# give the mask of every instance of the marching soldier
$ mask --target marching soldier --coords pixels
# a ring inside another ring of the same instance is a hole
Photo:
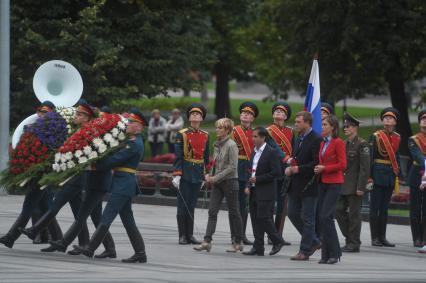
[[[245,245],[252,245],[253,243],[246,238],[246,230],[248,214],[248,198],[244,191],[247,186],[247,183],[251,175],[250,159],[254,149],[252,134],[253,134],[252,125],[259,112],[257,106],[251,102],[244,102],[239,106],[240,118],[240,125],[235,126],[233,130],[232,137],[236,143],[239,149],[238,164],[239,199],[240,209],[240,213],[242,218],[243,228],[243,235],[242,240]],[[231,234],[234,239],[234,232],[231,228]]]
[[[360,238],[362,218],[361,215],[361,207],[363,196],[366,191],[366,187],[370,172],[370,151],[368,142],[358,136],[358,130],[360,122],[348,113],[344,113],[344,132],[347,138],[345,142],[346,146],[347,167],[344,174],[345,178],[340,197],[337,204],[336,211],[336,218],[340,228],[346,240],[346,244],[342,249],[343,252],[359,252],[361,243]]]
[[[383,129],[375,132],[370,138],[372,162],[371,171],[371,177],[373,181],[373,189],[370,193],[370,224],[372,243],[373,246],[377,246],[394,247],[395,245],[389,242],[386,238],[386,230],[389,204],[394,190],[398,184],[398,176],[400,175],[399,154],[400,135],[394,131],[396,125],[398,120],[399,114],[398,110],[392,107],[388,107],[382,111],[380,117],[383,123]]]
[[[173,182],[178,191],[177,200],[177,220],[179,235],[179,244],[201,244],[193,235],[194,225],[194,213],[199,191],[202,185],[206,171],[206,167],[209,161],[209,136],[207,132],[200,129],[201,122],[206,118],[206,109],[201,103],[193,103],[188,108],[186,112],[187,117],[190,123],[190,126],[179,131],[176,137],[176,145],[175,149],[176,159],[174,163]]]
[[[326,119],[324,118],[330,115],[334,115],[334,107],[328,103],[324,102],[322,102],[321,105],[321,116],[322,120]]]
[[[275,142],[277,148],[280,154],[281,166],[281,172],[283,176],[287,164],[287,160],[291,157],[292,151],[292,146],[294,142],[294,133],[291,127],[285,126],[285,122],[291,117],[291,106],[284,102],[276,102],[272,108],[272,113],[274,122],[270,126],[266,128],[273,140],[269,139],[268,143]],[[280,235],[282,236],[287,209],[287,197],[283,189],[284,181],[287,181],[282,177],[277,180],[277,187],[276,185],[277,192],[276,207],[275,226]],[[284,245],[290,245],[289,242],[284,241]]]
[[[20,229],[20,231],[31,239],[34,239],[37,234],[49,224],[63,206],[68,202],[70,205],[75,219],[77,219],[81,203],[82,203],[82,192],[85,187],[87,174],[84,172],[77,175],[67,182],[55,195],[54,201],[49,209],[32,227],[25,229]],[[94,108],[83,99],[81,99],[78,104],[74,118],[74,122],[77,126],[81,126],[88,122],[96,116]],[[84,223],[79,234],[78,235],[79,245],[83,246],[87,244],[89,240],[89,234],[87,224]],[[75,250],[71,250],[67,254],[73,255],[77,255],[80,253]],[[53,246],[49,247],[54,250]]]
[[[9,248],[13,247],[14,243],[19,237],[21,233],[20,229],[25,228],[31,217],[34,217],[34,213],[38,208],[42,212],[48,211],[52,197],[49,187],[42,191],[36,183],[31,182],[27,186],[27,192],[24,199],[21,212],[15,222],[6,234],[0,238],[0,243]],[[62,238],[62,232],[60,227],[55,218],[54,217],[48,227],[51,237],[56,240]],[[55,107],[53,103],[49,101],[44,101],[36,110],[36,114],[40,117],[44,117],[45,114],[49,112],[55,111]],[[49,248],[40,249],[43,252],[49,252],[54,251]],[[32,222],[36,222],[35,218]]]
[[[408,145],[413,162],[408,177],[408,183],[410,187],[410,221],[413,240],[414,247],[422,247],[426,241],[424,234],[426,226],[426,191],[420,189],[422,175],[424,174],[425,167],[424,167],[426,155],[426,109],[423,109],[418,115],[418,121],[420,125],[420,132],[409,138]]]
[[[147,262],[147,258],[143,239],[136,225],[131,206],[132,204],[132,197],[140,193],[136,181],[135,173],[139,163],[143,156],[144,150],[144,144],[141,135],[143,128],[147,125],[147,121],[141,112],[136,109],[130,110],[129,122],[127,126],[126,132],[129,139],[125,147],[124,147],[114,154],[96,163],[96,169],[102,171],[114,170],[111,188],[111,194],[102,215],[102,219],[96,230],[93,234],[87,247],[83,246],[74,246],[74,248],[83,254],[88,257],[93,257],[94,252],[99,246],[108,232],[110,226],[119,213],[120,217],[135,253],[134,255],[127,259],[123,259],[122,262],[129,263],[133,263],[138,262],[143,263]]]

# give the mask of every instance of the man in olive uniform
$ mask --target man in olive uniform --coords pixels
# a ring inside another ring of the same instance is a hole
[[[287,213],[287,196],[286,192],[283,192],[283,186],[284,182],[289,182],[284,175],[285,168],[287,167],[287,160],[291,157],[295,136],[292,128],[284,124],[291,116],[291,109],[290,105],[282,101],[274,104],[272,107],[273,124],[272,124],[266,128],[272,139],[267,139],[267,144],[272,145],[269,143],[276,143],[272,147],[277,149],[280,156],[282,177],[278,178],[276,187],[277,191],[275,220],[275,226],[281,237],[283,233],[284,224]],[[284,245],[290,245],[290,242],[283,241]]]
[[[175,149],[176,159],[174,163],[173,182],[174,186],[178,189],[177,202],[177,220],[179,236],[179,244],[201,244],[193,235],[194,225],[194,214],[198,196],[200,190],[203,182],[209,160],[209,136],[207,132],[200,129],[201,123],[206,118],[206,109],[201,103],[193,103],[187,108],[186,114],[191,126],[179,131],[176,137],[176,144]]]
[[[400,176],[399,153],[400,135],[394,131],[396,125],[398,120],[399,114],[398,110],[392,107],[388,107],[381,111],[380,117],[383,123],[383,129],[375,132],[370,138],[372,164],[370,173],[373,181],[373,189],[370,193],[370,226],[372,242],[372,246],[377,246],[394,247],[395,245],[389,242],[386,238],[386,230],[389,205],[393,192],[398,181],[398,176]]]
[[[111,187],[111,194],[103,212],[101,221],[93,234],[87,247],[85,246],[74,246],[75,249],[88,257],[93,257],[94,252],[99,246],[107,234],[110,226],[118,214],[119,214],[134,251],[134,255],[127,259],[123,259],[122,262],[129,263],[134,263],[138,262],[143,263],[147,262],[147,257],[145,251],[145,245],[142,237],[136,225],[131,206],[132,204],[132,197],[140,193],[136,180],[135,173],[144,152],[144,144],[141,135],[143,129],[147,122],[143,114],[137,109],[130,109],[126,131],[127,135],[129,139],[124,147],[117,152],[97,162],[95,168],[100,171],[114,170]]]
[[[361,243],[360,238],[362,218],[361,215],[361,207],[363,196],[366,190],[366,186],[370,172],[370,152],[369,145],[365,140],[358,136],[358,130],[360,122],[348,113],[345,113],[343,126],[346,137],[346,147],[347,167],[344,174],[345,178],[340,197],[337,204],[336,211],[336,218],[343,235],[344,235],[346,244],[342,249],[343,252],[359,252]]]
[[[249,199],[244,191],[247,186],[247,183],[251,175],[250,159],[254,149],[252,124],[259,113],[257,106],[251,102],[244,102],[239,106],[240,118],[240,125],[235,126],[232,133],[232,137],[239,149],[238,162],[239,201],[243,227],[243,235],[242,240],[245,245],[250,245],[254,244],[246,238],[246,231],[249,208],[248,207]],[[231,224],[231,235],[234,239],[234,232]]]
[[[413,240],[414,247],[422,247],[426,241],[425,237],[426,219],[426,190],[420,190],[421,179],[425,169],[424,165],[426,156],[426,109],[423,109],[418,115],[418,121],[420,125],[420,132],[409,138],[408,143],[409,150],[413,161],[408,177],[408,182],[410,189],[410,221]]]

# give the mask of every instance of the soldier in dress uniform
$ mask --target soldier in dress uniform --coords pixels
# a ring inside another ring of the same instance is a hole
[[[63,186],[55,195],[53,203],[49,209],[32,227],[25,229],[20,229],[23,234],[27,235],[30,239],[34,239],[36,235],[50,223],[64,205],[68,202],[70,205],[75,219],[77,219],[79,211],[83,198],[82,193],[85,188],[87,180],[87,175],[85,171],[76,175]],[[74,122],[77,126],[82,126],[92,119],[96,117],[95,109],[83,99],[80,99],[76,111]],[[87,224],[84,223],[79,234],[78,235],[79,245],[83,246],[87,244],[89,240],[89,234]],[[70,250],[68,254],[73,255],[77,255],[80,253],[75,250]],[[48,248],[53,251],[56,249],[52,246]]]
[[[426,238],[424,238],[426,226],[426,191],[420,189],[421,181],[425,169],[426,147],[426,109],[423,109],[418,115],[418,121],[420,125],[420,132],[409,138],[408,143],[409,150],[413,161],[408,177],[408,182],[410,189],[410,221],[414,247],[421,247],[426,244]]]
[[[285,126],[285,122],[291,117],[291,107],[285,102],[277,102],[272,107],[272,114],[274,122],[266,128],[272,139],[268,139],[267,144],[274,143],[276,145],[272,147],[277,148],[280,155],[281,165],[281,172],[283,176],[277,180],[277,187],[276,185],[277,192],[275,222],[274,220],[275,226],[281,237],[283,233],[284,224],[287,213],[287,196],[283,189],[284,182],[286,182],[284,175],[285,168],[287,167],[287,160],[291,157],[292,151],[292,146],[295,140],[295,136],[292,128],[288,126]],[[284,241],[284,245],[290,245],[289,242]]]
[[[328,103],[324,102],[322,102],[321,105],[321,114],[322,120],[326,119],[324,118],[330,115],[334,115],[334,107]]]
[[[389,205],[393,191],[398,184],[398,176],[400,176],[399,153],[400,135],[394,131],[396,125],[398,120],[399,114],[398,110],[392,107],[388,107],[381,111],[380,117],[383,123],[383,129],[377,131],[371,136],[369,141],[371,149],[371,157],[372,161],[371,172],[371,177],[373,181],[373,189],[370,193],[370,226],[372,242],[372,246],[377,246],[394,247],[395,245],[389,242],[386,238],[386,230]]]
[[[101,117],[105,114],[111,114],[112,112],[109,106],[103,105],[105,106],[103,106],[100,108],[99,117]]]
[[[342,249],[343,252],[359,252],[361,243],[360,238],[362,218],[361,215],[361,207],[363,196],[366,191],[366,187],[370,172],[370,150],[368,142],[358,136],[358,130],[360,122],[348,113],[344,113],[344,132],[347,138],[345,142],[346,146],[347,167],[344,173],[345,177],[344,183],[342,187],[341,195],[338,201],[336,209],[336,218],[343,235],[344,235],[346,244]]]
[[[0,237],[0,243],[9,248],[13,247],[14,243],[19,237],[21,233],[20,229],[25,228],[31,217],[33,217],[33,223],[36,222],[39,217],[35,218],[34,212],[38,210],[42,213],[48,210],[52,200],[53,195],[48,187],[41,191],[40,188],[35,182],[31,182],[25,186],[28,188],[24,200],[21,212],[10,229],[4,236]],[[36,113],[41,119],[46,113],[55,111],[55,107],[53,103],[49,101],[45,101],[36,109]],[[62,232],[60,227],[55,218],[53,218],[48,228],[52,239],[58,239],[62,238]],[[50,248],[40,250],[44,252],[50,252]]]
[[[131,263],[139,262],[144,263],[147,261],[144,242],[142,237],[136,225],[131,207],[132,203],[132,197],[140,193],[136,180],[135,173],[144,152],[144,144],[141,135],[142,130],[147,124],[145,117],[138,109],[130,109],[129,121],[126,131],[129,139],[125,147],[124,147],[117,152],[110,156],[97,162],[95,166],[97,170],[104,170],[108,171],[112,169],[114,171],[111,186],[111,194],[102,215],[101,223],[93,234],[87,247],[83,246],[74,246],[74,248],[86,256],[93,257],[94,252],[99,246],[106,235],[110,226],[118,214],[119,214],[135,253],[134,255],[127,259],[123,259],[122,262]]]
[[[201,103],[193,103],[187,109],[186,114],[191,126],[181,130],[177,133],[175,149],[176,159],[174,163],[173,183],[178,190],[177,199],[177,220],[179,236],[179,244],[201,244],[193,235],[194,227],[194,213],[197,200],[206,172],[206,167],[209,161],[209,137],[208,132],[200,129],[201,122],[206,118],[206,109]]]
[[[238,164],[239,199],[241,218],[242,216],[243,230],[243,235],[242,240],[245,245],[253,245],[253,242],[249,241],[246,236],[246,230],[248,214],[249,210],[248,205],[248,198],[244,191],[247,186],[247,183],[251,175],[250,159],[254,149],[252,134],[253,134],[252,125],[259,112],[257,106],[251,102],[244,102],[239,106],[240,118],[240,125],[235,126],[232,133],[232,137],[236,143],[239,149]],[[234,231],[231,230],[232,239],[234,237]]]

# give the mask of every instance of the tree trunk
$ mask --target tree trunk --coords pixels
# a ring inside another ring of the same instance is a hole
[[[185,97],[189,97],[190,95],[190,90],[186,89],[184,89],[183,92],[183,96]]]
[[[207,109],[208,101],[208,87],[206,82],[204,80],[201,84],[201,90],[200,94],[201,98],[201,102]]]
[[[386,74],[386,81],[387,81],[391,97],[392,106],[396,108],[400,113],[399,119],[397,125],[397,131],[401,136],[401,143],[399,148],[401,154],[409,156],[408,143],[408,139],[412,134],[411,124],[409,120],[408,105],[406,96],[404,88],[404,80],[402,70],[402,68],[399,57],[395,56],[394,62]]]
[[[216,75],[216,87],[215,92],[216,96],[215,103],[215,112],[217,119],[225,117],[231,118],[230,108],[229,89],[230,72],[229,67],[222,59],[215,65]]]

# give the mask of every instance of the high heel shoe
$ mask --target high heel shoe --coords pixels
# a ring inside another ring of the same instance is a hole
[[[326,263],[329,264],[334,264],[338,262],[340,262],[340,257],[336,258],[329,258]]]
[[[210,252],[212,246],[210,242],[203,241],[199,246],[195,247],[192,248],[195,250],[200,251],[207,250],[205,251]]]
[[[235,243],[233,243],[230,249],[227,249],[226,252],[234,253],[238,252],[242,252],[243,250],[243,245]]]

